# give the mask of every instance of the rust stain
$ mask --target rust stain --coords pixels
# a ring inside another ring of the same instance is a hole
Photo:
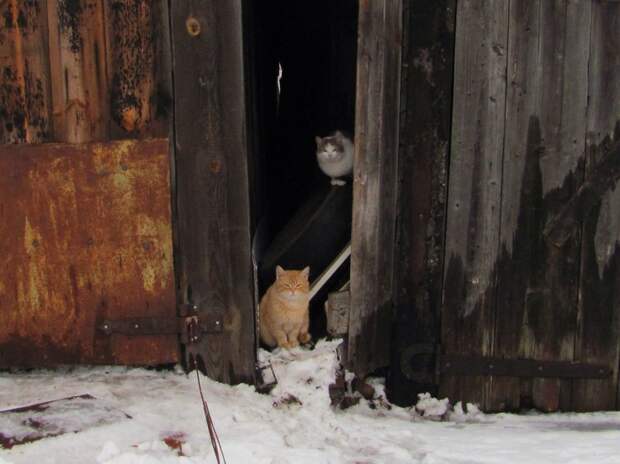
[[[81,145],[48,144],[0,147],[0,172],[7,173],[0,178],[0,298],[0,365],[49,365],[64,363],[160,364],[178,361],[178,344],[175,336],[108,337],[96,331],[96,325],[105,318],[148,317],[172,317],[176,314],[173,277],[168,146],[167,139],[144,141],[127,141]],[[37,357],[37,353],[47,353],[48,357]]]
[[[212,172],[216,174],[218,174],[221,170],[221,162],[218,160],[213,160],[209,162],[209,167]]]
[[[162,438],[162,441],[171,449],[176,451],[178,456],[185,456],[182,447],[187,441],[187,436],[182,432],[176,432],[167,435]]]

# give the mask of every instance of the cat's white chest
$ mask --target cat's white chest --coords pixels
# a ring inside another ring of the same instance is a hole
[[[353,161],[352,156],[344,156],[341,160],[335,161],[329,160],[325,160],[321,158],[318,159],[319,166],[324,173],[330,177],[339,177],[347,175],[351,173],[353,165]]]
[[[347,146],[339,159],[330,159],[317,153],[317,158],[319,166],[326,175],[333,178],[350,175],[353,167],[353,146]]]

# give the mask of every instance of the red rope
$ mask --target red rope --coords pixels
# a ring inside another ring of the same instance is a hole
[[[193,359],[194,369],[195,369],[199,392],[202,401],[204,414],[215,456],[218,464],[222,463],[227,464],[219,438],[206,400],[204,396],[200,380],[199,370],[196,365],[195,359]]]

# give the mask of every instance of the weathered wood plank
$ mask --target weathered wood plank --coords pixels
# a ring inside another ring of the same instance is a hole
[[[165,54],[162,48],[170,39],[167,23],[168,17],[161,1],[141,0],[115,0],[105,4],[108,61],[110,85],[110,109],[112,121],[111,134],[113,138],[142,137],[151,135],[154,129],[163,135],[167,133],[166,113],[161,106],[166,104],[165,97],[166,90],[161,88],[163,76],[158,76],[156,66],[161,66]]]
[[[254,377],[255,349],[253,281],[250,240],[250,225],[244,70],[242,22],[242,2],[238,0],[225,1],[203,1],[171,2],[171,30],[173,41],[175,160],[175,227],[177,252],[175,262],[179,303],[193,302],[201,305],[201,312],[222,312],[224,332],[204,337],[198,344],[189,346],[185,354],[197,360],[211,378],[230,383],[252,382]]]
[[[50,82],[47,39],[47,9],[46,2],[42,0],[23,2],[15,0],[8,0],[0,4],[0,16],[2,24],[0,28],[0,143],[37,143],[47,141],[50,131]]]
[[[606,409],[617,409],[620,405],[620,394],[618,377],[620,342],[620,191],[616,183],[616,188],[606,192],[584,221],[579,292],[578,333],[575,356],[577,360],[588,362],[601,362],[609,365],[615,371],[611,381],[574,381],[572,408],[579,411]],[[592,5],[592,21],[588,87],[589,101],[587,123],[588,136],[586,146],[586,181],[594,180],[602,157],[605,153],[605,139],[610,136],[620,141],[620,53],[620,3],[615,2],[595,1]]]
[[[425,382],[413,381],[401,369],[401,363],[410,361],[402,358],[413,343],[439,343],[439,327],[443,277],[443,263],[446,197],[452,103],[452,89],[456,0],[417,0],[405,3],[402,88],[401,93],[401,111],[398,211],[394,299],[396,314],[393,355],[387,380],[388,395],[391,401],[404,404],[416,403],[418,393],[437,390],[434,380],[434,365],[431,360]]]
[[[523,357],[557,361],[573,359],[575,342],[577,288],[579,276],[579,256],[580,238],[578,234],[560,249],[547,245],[541,237],[545,222],[556,214],[576,191],[583,180],[582,162],[584,155],[586,116],[591,2],[558,1],[542,3],[543,28],[542,35],[543,65],[540,118],[542,142],[538,160],[542,190],[542,224],[537,224],[529,240],[536,244],[538,257],[531,258],[535,268],[529,269],[530,276],[525,304],[524,329],[521,351]],[[571,382],[539,379],[532,383],[532,400],[535,407],[547,411],[570,408]]]
[[[550,245],[544,240],[543,230],[547,221],[561,209],[580,184],[582,173],[578,165],[584,154],[585,124],[589,46],[590,2],[551,1],[511,2],[508,79],[501,217],[501,250],[498,266],[496,332],[494,350],[496,356],[545,360],[572,360],[574,344],[579,252],[580,239],[578,233],[560,249]],[[521,405],[521,395],[525,406],[533,405],[544,410],[567,409],[570,396],[570,381],[536,380],[529,386],[520,386],[518,379],[505,379],[494,380],[489,407],[493,410],[518,409]]]
[[[504,130],[509,2],[505,0],[482,1],[458,1],[457,12],[453,116],[446,240],[446,255],[442,325],[442,346],[445,354],[478,355],[490,355],[493,347],[495,298],[494,268],[498,253],[502,159]],[[440,394],[454,399],[480,403],[485,408],[489,382],[481,377],[456,378],[445,377],[442,381]]]
[[[359,28],[356,109],[355,152],[351,271],[351,309],[347,355],[349,368],[361,377],[389,363],[392,310],[393,268],[396,207],[397,162],[398,152],[400,75],[402,35],[402,0],[361,0],[359,4]]]
[[[144,136],[172,137],[172,109],[173,105],[172,74],[172,60],[169,0],[155,0],[153,4],[153,23],[154,71],[155,90],[152,96],[151,109],[151,122],[149,131]]]
[[[82,145],[50,144],[0,146],[0,315],[0,367],[38,367],[65,364],[153,364],[179,362],[179,348],[177,335],[128,337],[119,335],[107,336],[96,329],[101,321],[137,317],[175,317],[175,311],[170,204],[170,180],[168,140],[156,139],[151,141],[102,143]]]
[[[73,143],[107,139],[109,128],[109,96],[107,72],[105,30],[103,0],[78,0],[70,2],[59,0],[48,0],[49,35],[49,47],[51,78],[54,140]]]
[[[527,164],[528,154],[535,154],[540,140],[538,124],[530,126],[530,115],[535,113],[538,108],[539,94],[538,84],[541,80],[540,57],[539,47],[541,31],[540,0],[528,2],[511,2],[508,47],[506,130],[504,146],[503,193],[501,208],[501,221],[499,265],[497,271],[497,317],[494,355],[514,359],[518,354],[523,316],[526,281],[528,277],[524,272],[512,274],[523,263],[509,259],[513,252],[513,237],[519,224],[527,232],[531,226],[526,222],[528,216],[519,216],[519,209],[523,203],[527,207],[531,188],[521,192],[523,177],[531,172],[531,162]],[[493,410],[517,410],[520,404],[520,387],[519,378],[494,378],[489,394],[489,407]],[[521,249],[527,250],[528,242],[522,243],[517,253],[522,254]],[[526,163],[529,168],[525,173]]]

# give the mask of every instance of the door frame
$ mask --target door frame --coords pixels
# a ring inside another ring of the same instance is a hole
[[[396,227],[399,139],[403,10],[403,0],[359,0],[355,143],[351,272],[351,299],[345,365],[357,375],[363,377],[379,368],[389,366],[393,309],[394,264]]]
[[[254,285],[251,254],[249,173],[248,168],[247,98],[245,84],[246,67],[243,34],[243,0],[170,2],[174,112],[171,144],[173,171],[173,219],[177,300],[179,315],[198,318],[198,337],[184,346],[185,365],[190,369],[197,367],[215,380],[231,384],[254,383],[256,354],[254,305]]]
[[[243,0],[220,2],[211,0],[204,2],[186,2],[170,5],[174,99],[173,138],[173,203],[177,300],[179,307],[196,306],[198,317],[207,319],[222,318],[222,333],[210,334],[185,348],[188,367],[196,360],[198,366],[216,380],[231,383],[255,381],[256,345],[255,297],[251,253],[251,215],[249,155],[253,136],[246,129],[253,126],[251,96],[248,91],[243,19],[247,6]],[[351,307],[346,351],[347,367],[361,377],[389,363],[397,200],[402,30],[402,0],[359,0],[356,100],[355,152],[351,278]]]

